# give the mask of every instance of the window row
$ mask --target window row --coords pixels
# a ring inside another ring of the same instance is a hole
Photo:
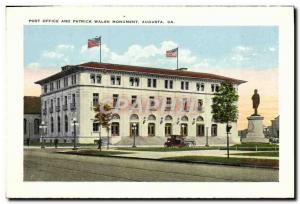
[[[62,127],[61,128],[62,123],[62,121],[64,126],[63,127],[65,129],[63,129],[66,134],[70,129],[69,125],[69,121],[67,120],[69,120],[67,115],[64,116],[64,120],[63,122],[60,116],[57,116],[56,126],[58,134],[59,133],[62,131]],[[54,119],[52,116],[50,119],[50,129],[51,133],[54,133],[55,124],[54,123]]]
[[[96,84],[101,84],[101,78],[102,78],[101,74],[97,74],[91,73],[93,74],[90,74],[91,83],[93,84],[98,83]],[[139,87],[140,85],[140,78],[138,77],[129,77],[129,86],[134,87]],[[121,76],[117,75],[111,75],[111,85],[121,85]],[[148,78],[147,81],[147,87],[150,88],[157,88],[157,79],[153,78]],[[203,82],[200,82],[196,83],[196,91],[200,92],[204,92],[205,88],[205,83]],[[173,80],[164,80],[164,88],[167,89],[173,89]],[[189,81],[181,81],[181,90],[189,90]],[[213,92],[217,92],[219,88],[219,85],[217,84],[211,84],[211,91]]]
[[[49,110],[49,112],[49,113],[53,113],[54,111],[59,112],[60,112],[62,106],[62,110],[66,111],[67,110],[69,109],[73,111],[76,110],[76,98],[75,94],[72,94],[71,96],[70,107],[68,107],[68,96],[64,96],[63,98],[58,97],[57,99],[56,97],[56,101],[55,110],[54,107],[54,99],[50,99],[50,104],[49,109],[48,111],[47,107],[48,107],[47,105],[49,102],[49,101],[45,100],[43,106],[44,106],[42,111],[44,116],[45,115],[46,115]]]
[[[130,122],[130,127],[129,125],[130,132],[130,136],[138,136],[140,135],[139,131],[140,133],[139,123],[134,122]],[[112,122],[111,126],[110,131],[111,136],[120,136],[120,126],[119,122]],[[148,136],[156,136],[156,124],[151,122],[149,122],[147,128]],[[171,123],[166,123],[164,126],[164,132],[166,137],[171,136],[173,132],[173,124]],[[205,125],[203,124],[197,124],[196,127],[196,136],[205,136]],[[180,135],[185,136],[189,135],[188,134],[188,124],[184,123],[183,123],[181,124],[180,125]],[[211,127],[211,136],[217,136],[218,133],[217,128],[218,130],[217,124],[212,124]],[[99,132],[99,123],[93,123],[92,126],[93,132]]]
[[[150,111],[151,110],[156,110],[158,107],[160,103],[154,96],[149,96],[148,101]],[[117,94],[113,94],[112,97],[112,107],[115,108],[119,108],[121,105],[123,108],[123,103],[122,105],[120,100],[119,102],[119,95]],[[165,109],[166,111],[170,111],[173,106],[172,98],[170,97],[166,97],[165,105]],[[131,108],[138,108],[139,103],[137,99],[138,99],[138,96],[136,95],[132,95],[131,98]],[[94,107],[95,106],[99,105],[99,93],[93,93],[92,103]],[[187,98],[183,98],[182,100],[183,106],[183,110],[185,111],[189,111],[189,102]],[[198,99],[197,102],[197,110],[199,111],[203,111],[203,101],[202,99]]]
[[[48,85],[49,87],[49,92],[54,91],[54,83],[56,86],[56,90],[57,90],[61,89],[61,79],[59,79],[54,82],[50,82],[50,84],[47,84],[43,85],[43,92],[44,94],[48,93]],[[74,74],[70,76],[71,80],[71,85],[76,85],[77,83],[77,76],[78,75]],[[69,85],[69,77],[65,77],[62,79],[63,81],[64,88],[68,87]]]

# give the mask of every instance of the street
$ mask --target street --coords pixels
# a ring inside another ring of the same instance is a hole
[[[97,157],[87,156],[69,155],[56,153],[52,150],[48,149],[44,150],[38,149],[24,149],[24,181],[140,181],[146,181],[151,182],[160,181],[171,182],[169,181],[192,182],[200,182],[198,181],[211,182],[258,181],[263,182],[278,181],[279,175],[279,170],[271,169],[226,166],[201,164],[194,164],[170,162],[130,159],[106,157]]]

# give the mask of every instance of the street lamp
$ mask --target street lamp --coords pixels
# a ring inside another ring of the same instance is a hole
[[[42,139],[41,148],[44,149],[45,147],[45,143],[44,138],[43,134],[44,136],[44,133],[46,133],[47,124],[46,126],[44,121],[42,121],[40,126],[38,127],[42,130],[41,133],[41,141]]]
[[[136,147],[135,140],[136,134],[136,130],[137,126],[136,128],[136,123],[133,123],[132,127],[133,133],[133,146],[131,147],[135,148]]]
[[[229,137],[230,131],[232,127],[231,123],[229,122],[228,121],[226,126],[227,140],[227,158],[229,158]]]
[[[206,127],[206,145],[204,146],[209,147],[208,140],[208,135],[209,127]]]
[[[76,150],[77,149],[76,140],[76,126],[80,125],[79,124],[77,121],[77,119],[75,116],[72,120],[71,126],[75,127],[74,128],[74,132],[73,130],[74,134],[74,145],[73,150]]]

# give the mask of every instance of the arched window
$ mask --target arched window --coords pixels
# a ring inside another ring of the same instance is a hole
[[[51,117],[51,133],[55,132],[54,131],[54,124],[53,117]]]
[[[174,119],[169,115],[168,114],[165,118],[165,121],[172,121]]]
[[[27,134],[27,120],[25,119],[24,118],[23,127],[24,134]]]
[[[155,123],[148,123],[148,136],[155,136]]]
[[[204,120],[202,116],[198,116],[197,118],[197,122],[203,122]]]
[[[217,136],[217,124],[212,124],[211,129],[211,136]]]
[[[119,120],[120,118],[121,117],[117,114],[113,114],[112,116],[112,120]]]
[[[68,132],[68,117],[69,116],[65,115],[65,122],[64,120],[65,124],[65,132]]]
[[[39,128],[40,120],[38,119],[34,119],[34,134],[39,134]]]
[[[183,121],[187,122],[188,121],[188,117],[186,116],[184,116],[180,119]]]
[[[130,120],[138,120],[139,118],[137,114],[133,114],[130,116]]]
[[[148,116],[148,120],[151,121],[155,121],[156,119],[156,117],[152,114]]]
[[[112,122],[111,129],[111,135],[114,136],[119,136],[119,122]]]
[[[58,116],[57,119],[57,129],[59,133],[60,131],[60,127],[61,121],[60,120],[60,116]]]

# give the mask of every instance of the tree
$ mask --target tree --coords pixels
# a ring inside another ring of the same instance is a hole
[[[101,128],[101,126],[105,128],[107,132],[107,149],[109,149],[109,132],[111,123],[110,122],[112,118],[112,111],[111,113],[112,108],[107,104],[98,104],[94,109],[94,110],[96,113],[94,121],[99,123],[99,128]],[[99,138],[100,141],[98,142],[101,142],[101,138]],[[101,145],[103,144],[100,144],[100,148],[101,150]]]
[[[238,111],[237,106],[238,96],[236,91],[232,83],[228,82],[222,82],[218,92],[215,93],[213,99],[212,108],[213,120],[219,123],[226,123],[227,143],[227,158],[229,158],[229,135],[231,127],[230,122],[236,122],[238,118]]]

